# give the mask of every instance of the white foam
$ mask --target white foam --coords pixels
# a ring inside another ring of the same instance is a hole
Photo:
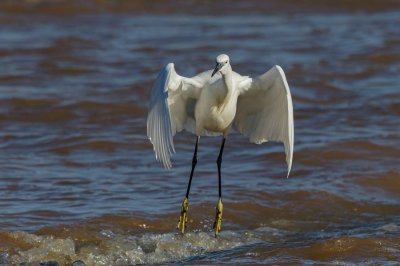
[[[102,241],[77,247],[74,241],[69,238],[63,239],[59,239],[47,236],[39,236],[23,232],[13,232],[9,234],[20,241],[24,241],[33,247],[26,250],[22,250],[17,253],[7,258],[7,263],[14,264],[18,264],[22,262],[33,263],[55,260],[62,264],[71,264],[75,261],[80,260],[89,265],[154,264],[178,261],[212,252],[232,249],[240,246],[267,240],[265,235],[271,233],[271,229],[260,229],[252,231],[244,232],[222,231],[218,238],[214,237],[213,232],[189,232],[184,235],[177,233],[150,234],[136,235],[118,235],[110,231],[98,233]]]

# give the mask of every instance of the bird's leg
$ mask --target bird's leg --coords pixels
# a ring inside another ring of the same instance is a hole
[[[182,233],[183,235],[185,230],[188,217],[188,204],[189,206],[188,200],[190,189],[195,167],[197,163],[197,152],[199,140],[200,136],[197,136],[196,141],[196,143],[193,157],[192,162],[192,167],[191,171],[188,185],[186,195],[183,201],[181,209],[181,213],[177,227],[179,230],[181,226]]]
[[[217,161],[218,170],[219,186],[219,200],[216,209],[216,215],[213,227],[215,230],[215,236],[217,237],[219,232],[221,229],[222,216],[223,208],[222,198],[221,185],[221,171],[222,155],[226,138],[224,135],[222,142],[219,154]]]

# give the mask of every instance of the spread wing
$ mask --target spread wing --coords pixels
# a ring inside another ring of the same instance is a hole
[[[161,70],[155,82],[151,91],[148,116],[147,119],[147,135],[153,145],[157,160],[162,162],[165,168],[172,168],[170,157],[175,151],[174,149],[173,136],[178,132],[184,129],[192,130],[194,124],[191,112],[194,108],[195,101],[198,97],[201,89],[207,81],[202,74],[192,78],[186,78],[178,75],[174,68],[174,64],[170,63]]]
[[[284,72],[280,66],[274,66],[269,71],[262,75],[253,79],[247,79],[239,84],[240,94],[238,98],[237,111],[233,126],[241,133],[249,137],[250,142],[258,144],[268,141],[276,141],[284,143],[289,176],[292,164],[294,135],[293,110],[291,94],[289,88]]]

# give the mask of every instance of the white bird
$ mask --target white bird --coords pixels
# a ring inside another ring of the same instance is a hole
[[[156,159],[162,162],[167,169],[172,167],[170,158],[175,151],[173,141],[173,136],[184,129],[193,133],[197,136],[192,163],[192,167],[186,194],[183,202],[178,226],[184,232],[187,222],[188,200],[191,183],[197,159],[197,150],[200,136],[209,135],[217,135],[222,133],[223,137],[217,162],[219,183],[219,197],[214,225],[216,237],[221,229],[222,213],[223,209],[221,189],[221,169],[222,155],[226,137],[232,127],[249,138],[250,142],[258,144],[269,141],[283,142],[285,150],[288,169],[288,177],[292,164],[294,134],[293,115],[293,109],[291,95],[285,75],[281,67],[276,65],[264,74],[255,78],[240,75],[232,70],[229,57],[222,53],[216,59],[216,69],[203,72],[191,78],[187,78],[177,74],[172,63],[167,64],[160,72],[152,88],[147,123],[147,134],[154,147]]]

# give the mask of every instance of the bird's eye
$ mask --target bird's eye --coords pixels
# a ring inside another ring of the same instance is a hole
[[[229,61],[225,61],[225,64],[229,63],[227,62]]]

